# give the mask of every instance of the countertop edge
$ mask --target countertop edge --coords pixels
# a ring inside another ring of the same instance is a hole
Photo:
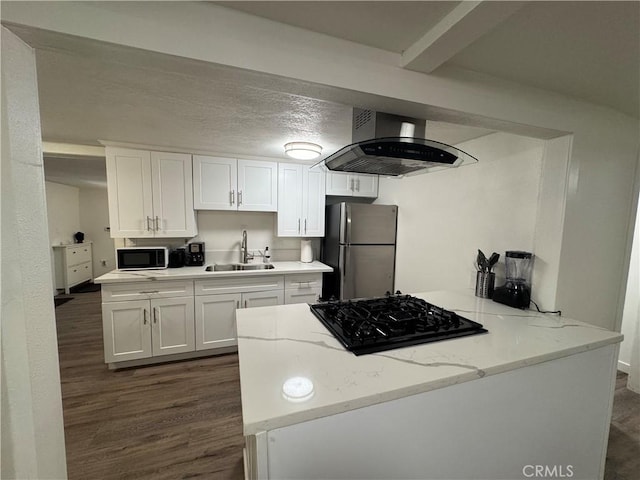
[[[110,284],[150,281],[164,281],[210,279],[215,278],[226,278],[291,274],[318,273],[325,273],[332,272],[333,268],[318,261],[307,263],[292,261],[272,262],[275,269],[267,270],[258,270],[206,272],[204,267],[187,267],[170,269],[129,271],[112,271],[94,279],[94,283],[103,285]],[[198,269],[197,271],[191,270],[187,271],[183,268]]]
[[[608,346],[619,343],[623,340],[622,334],[618,334],[589,344],[577,346],[513,362],[492,366],[472,372],[468,371],[460,374],[399,389],[328,406],[297,412],[276,418],[250,423],[243,423],[243,432],[244,436],[253,435],[265,431],[281,428],[316,419],[411,396],[486,377],[531,366]]]

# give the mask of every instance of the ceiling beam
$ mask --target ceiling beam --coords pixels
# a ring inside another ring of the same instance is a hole
[[[404,51],[401,57],[401,67],[408,69],[425,73],[430,73],[444,63],[481,36],[488,32],[522,7],[528,2],[520,1],[480,1],[462,1],[456,7],[421,38]]]

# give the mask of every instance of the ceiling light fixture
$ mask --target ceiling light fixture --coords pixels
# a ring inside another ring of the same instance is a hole
[[[316,158],[321,155],[322,151],[322,147],[316,144],[307,142],[291,142],[284,145],[286,155],[292,158],[302,160],[308,160]]]

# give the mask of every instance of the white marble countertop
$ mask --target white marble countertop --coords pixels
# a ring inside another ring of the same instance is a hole
[[[309,263],[305,263],[298,261],[284,261],[280,262],[272,262],[274,268],[267,270],[254,270],[209,272],[205,271],[206,266],[194,267],[171,268],[158,270],[148,270],[126,271],[114,270],[95,279],[94,283],[106,284],[152,280],[200,279],[224,277],[235,277],[263,275],[293,274],[302,273],[313,273],[332,272],[332,268],[320,262],[316,261]]]
[[[237,310],[237,324],[244,434],[248,435],[448,386],[571,355],[622,341],[623,335],[572,319],[511,308],[473,295],[473,290],[455,292],[435,292],[414,294],[436,305],[455,311],[460,315],[483,324],[489,333],[402,348],[368,355],[356,356],[346,350],[310,311],[307,304],[288,305]],[[313,382],[313,395],[304,401],[292,402],[283,395],[283,382],[300,376]]]

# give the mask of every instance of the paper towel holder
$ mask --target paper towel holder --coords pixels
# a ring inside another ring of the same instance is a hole
[[[306,240],[302,239],[301,242],[301,252],[300,261],[303,263],[311,263],[313,260],[313,252],[311,240]]]

